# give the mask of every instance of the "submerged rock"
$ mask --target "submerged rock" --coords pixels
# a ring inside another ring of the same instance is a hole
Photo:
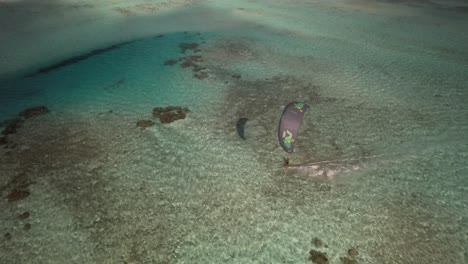
[[[309,253],[310,254],[309,258],[313,263],[320,264],[328,264],[329,262],[328,258],[326,254],[312,249]]]
[[[153,117],[155,118],[159,118],[162,124],[163,123],[171,123],[177,120],[186,118],[186,114],[189,110],[187,108],[183,108],[178,106],[168,106],[170,107],[160,108],[162,107],[157,107],[153,109]]]
[[[49,109],[45,106],[36,106],[38,107],[34,107],[26,109],[19,113],[19,116],[25,119],[27,119],[41,115],[45,114],[49,112]]]
[[[0,145],[6,145],[8,143],[6,137],[0,137]]]

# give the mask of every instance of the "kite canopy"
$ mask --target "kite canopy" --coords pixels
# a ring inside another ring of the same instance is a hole
[[[310,107],[304,103],[298,102],[290,102],[286,107],[283,112],[279,125],[278,132],[278,139],[281,146],[285,151],[289,153],[293,152],[299,129],[302,123],[303,118],[305,111]]]

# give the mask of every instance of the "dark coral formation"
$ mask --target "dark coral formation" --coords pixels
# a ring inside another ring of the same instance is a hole
[[[198,66],[199,68],[200,66],[195,63],[202,62],[202,57],[198,55],[191,55],[193,56],[181,57],[177,59],[170,59],[166,61],[165,61],[164,65],[171,66],[172,66],[178,63],[179,62],[183,62],[180,64],[182,68],[186,68]]]
[[[329,262],[328,258],[326,254],[312,249],[309,253],[309,258],[313,263],[320,264],[328,264]]]
[[[186,59],[182,64],[181,62],[181,67],[183,68],[187,68],[195,66],[195,62],[188,58],[189,59]]]
[[[34,107],[28,108],[20,112],[19,115],[22,118],[17,118],[3,122],[7,124],[5,128],[3,129],[1,133],[6,136],[12,134],[16,134],[18,127],[19,129],[24,121],[24,120],[41,115],[45,114],[49,112],[49,109],[45,106],[36,106],[38,107]]]
[[[184,68],[196,66],[198,65],[195,63],[202,62],[202,57],[198,55],[191,55],[193,56],[183,57],[179,59],[184,60],[184,62],[180,65]]]
[[[357,249],[358,248],[352,248],[348,250],[348,255],[353,258],[357,257],[359,253]]]
[[[1,132],[1,134],[5,136],[0,137],[0,145],[6,145],[6,147],[9,147],[8,144],[8,136],[16,133],[19,128],[21,127],[25,120],[34,117],[45,114],[49,112],[48,108],[44,106],[36,106],[38,107],[34,107],[28,108],[20,112],[19,115],[21,117],[2,122],[0,123],[0,127],[3,126],[4,128]],[[12,149],[15,146],[11,145]]]
[[[326,254],[322,252],[312,249],[309,251],[309,258],[313,263],[320,264],[328,264],[329,262],[328,258]],[[317,237],[316,237],[312,239],[312,243],[315,248],[328,247],[322,240]],[[288,162],[289,164],[289,159]]]
[[[199,44],[197,43],[182,43],[180,44],[179,45],[179,46],[181,50],[182,53],[184,53],[187,51],[185,50],[190,50],[194,51],[197,50]]]
[[[358,263],[356,259],[355,259],[358,255],[359,253],[357,249],[358,248],[353,248],[349,249],[348,252],[347,252],[349,256],[344,257],[340,258],[343,264],[356,264]]]
[[[26,198],[30,195],[30,192],[28,190],[21,188],[17,187],[10,192],[7,197],[9,203],[14,202],[22,200]]]
[[[6,197],[9,203],[20,201],[28,197],[29,197],[30,194],[29,187],[32,183],[27,177],[26,173],[21,173],[17,175],[8,183],[7,188],[11,189],[9,193]]]
[[[137,126],[143,128],[145,128],[150,127],[154,125],[154,122],[150,120],[141,120],[137,121],[136,127]]]
[[[190,55],[192,56],[181,57],[177,59],[172,59],[165,61],[164,65],[171,66],[181,62],[180,66],[183,68],[192,68],[193,73],[194,71],[193,77],[200,80],[207,78],[209,76],[207,72],[203,72],[207,67],[200,66],[198,63],[202,62],[202,56],[196,55]],[[199,45],[198,43],[179,43],[179,47],[182,53],[186,53],[187,50],[191,50],[193,53],[200,52]]]
[[[202,70],[205,70],[207,68],[196,64],[203,61],[201,56],[194,55],[192,56],[191,56],[180,58],[184,60],[184,61],[181,65],[181,67],[185,68],[192,67],[192,71],[194,72],[194,77],[201,80],[202,79],[204,79],[208,77],[208,73],[207,73]]]
[[[10,120],[6,127],[3,129],[1,133],[6,136],[11,134],[15,134],[16,133],[18,128],[20,128],[23,121],[22,119],[16,118],[17,119]]]
[[[206,67],[201,66],[197,65],[194,65],[193,70],[193,72],[197,72],[202,71],[206,69]]]
[[[205,72],[202,72],[194,74],[194,77],[200,80],[207,78],[209,75]]]
[[[24,220],[29,218],[30,217],[30,213],[29,212],[25,212],[23,213],[17,217],[21,220]]]
[[[323,247],[324,245],[323,241],[320,239],[316,237],[312,240],[312,244],[317,248]],[[289,159],[288,160],[289,162]]]
[[[189,110],[187,108],[183,108],[178,106],[168,106],[170,107],[160,108],[162,107],[157,107],[153,109],[153,117],[155,118],[159,118],[160,122],[163,123],[171,123],[177,120],[186,118],[186,115]]]
[[[50,111],[49,110],[46,106],[36,106],[38,107],[34,107],[26,109],[19,113],[19,116],[25,119],[27,119],[41,115],[46,114]]]
[[[206,78],[210,75],[207,73],[203,71],[207,68],[206,67],[200,66],[198,63],[202,62],[202,56],[196,55],[190,55],[192,56],[181,57],[177,59],[170,59],[166,61],[165,61],[164,65],[171,66],[175,65],[179,62],[181,62],[180,66],[183,68],[189,68],[191,67],[194,73],[193,77],[201,80]]]

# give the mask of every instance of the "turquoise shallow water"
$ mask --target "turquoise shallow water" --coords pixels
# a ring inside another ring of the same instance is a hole
[[[195,106],[201,97],[209,98],[209,93],[200,82],[192,81],[191,69],[185,70],[178,65],[171,67],[163,64],[168,60],[186,56],[195,55],[189,50],[183,55],[178,44],[185,43],[201,42],[201,36],[193,32],[189,33],[180,32],[169,35],[157,36],[144,39],[138,39],[117,49],[90,57],[85,60],[56,69],[46,73],[3,82],[1,110],[3,118],[11,117],[15,115],[22,109],[36,105],[46,105],[55,111],[72,112],[102,112],[114,109],[129,112],[136,112],[159,105],[180,105]]]
[[[25,120],[14,134],[8,135],[0,153],[0,221],[0,262],[43,263],[320,263],[318,255],[332,263],[465,263],[467,259],[468,229],[468,152],[468,93],[466,17],[435,5],[410,7],[405,4],[377,7],[371,1],[339,2],[299,1],[286,5],[280,2],[226,3],[193,3],[189,1],[175,1],[176,18],[199,13],[225,16],[229,29],[193,30],[193,25],[178,25],[188,31],[158,32],[130,40],[128,44],[44,74],[6,79],[0,82],[0,120],[14,118],[25,108],[44,104],[51,110],[48,114]],[[277,142],[277,125],[284,106],[292,100],[306,101],[310,106],[301,128],[295,153],[285,154]],[[125,19],[158,17],[165,0],[126,5]],[[163,125],[151,116],[152,108],[171,105],[189,108],[186,119]],[[194,78],[194,66],[165,65],[166,61],[189,56],[201,56],[199,65],[208,76],[203,79]],[[240,138],[235,127],[239,118],[248,118],[245,128],[245,140]],[[200,51],[181,52],[181,43],[198,43]],[[144,129],[135,126],[139,119],[153,120],[156,124]],[[32,65],[26,74],[59,62],[43,60],[48,63]],[[289,156],[293,169],[281,166],[284,158]],[[123,42],[110,42],[93,48],[103,49]],[[93,49],[85,49],[62,60],[86,54]]]

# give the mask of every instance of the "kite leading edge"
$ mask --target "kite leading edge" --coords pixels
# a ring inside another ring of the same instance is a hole
[[[290,102],[285,108],[281,117],[278,130],[278,139],[280,144],[284,151],[290,153],[294,151],[294,148],[300,126],[301,126],[305,111],[310,107],[306,104],[301,102]]]

